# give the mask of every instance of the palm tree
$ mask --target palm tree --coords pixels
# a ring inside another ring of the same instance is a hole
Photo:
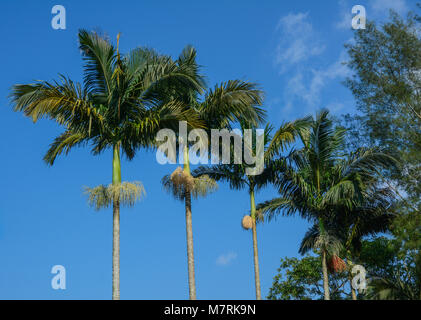
[[[348,265],[348,269],[351,292],[351,296],[353,300],[357,300],[357,296],[356,291],[352,285],[352,269],[361,252],[362,244],[362,239],[367,236],[373,236],[379,233],[386,233],[390,231],[390,227],[395,215],[390,209],[394,206],[395,196],[390,187],[385,187],[379,186],[375,176],[372,180],[372,185],[367,188],[364,194],[364,198],[360,199],[353,208],[342,210],[335,215],[336,220],[334,223],[338,226],[337,231],[340,232]]]
[[[328,262],[327,264],[329,272],[347,272],[349,280],[352,300],[357,300],[356,290],[352,287],[352,269],[361,249],[361,242],[363,237],[376,234],[380,232],[387,232],[394,214],[380,212],[384,207],[370,208],[366,208],[358,207],[350,213],[349,219],[344,218],[342,213],[338,212],[327,221],[324,222],[324,232],[320,232],[320,226],[316,223],[307,231],[300,245],[299,252],[302,256],[310,250],[317,252],[326,252]],[[338,256],[346,257],[347,264]]]
[[[411,280],[404,273],[399,270],[395,270],[391,278],[375,278],[370,280],[365,297],[368,300],[420,300],[419,291]]]
[[[98,207],[108,206],[111,201],[113,209],[113,246],[112,299],[120,299],[120,205],[125,196],[137,200],[143,190],[139,184],[122,185],[120,156],[122,152],[128,159],[132,159],[139,148],[153,146],[156,133],[162,128],[176,128],[179,120],[187,120],[199,125],[196,116],[183,109],[182,103],[168,100],[167,92],[174,88],[179,87],[200,91],[204,83],[189,59],[196,54],[190,46],[184,50],[177,61],[148,49],[138,48],[121,57],[118,47],[120,34],[117,38],[117,47],[113,46],[108,39],[97,34],[81,30],[78,35],[82,57],[84,61],[84,84],[77,83],[64,76],[54,82],[40,81],[32,84],[14,85],[11,95],[15,111],[21,111],[35,122],[43,117],[54,120],[65,127],[65,131],[54,140],[43,159],[51,166],[58,155],[69,152],[73,147],[89,145],[93,154],[97,155],[108,149],[112,150],[113,155],[112,166],[112,184],[110,188],[101,187],[91,190],[91,202]],[[130,205],[130,199],[124,202]]]
[[[395,216],[391,211],[395,198],[392,190],[388,187],[379,185],[379,180],[377,176],[366,176],[363,180],[365,186],[360,198],[354,200],[353,206],[345,205],[338,205],[335,209],[334,214],[328,216],[324,222],[325,234],[329,236],[322,239],[319,226],[316,224],[309,229],[302,240],[299,250],[300,254],[304,254],[311,250],[315,250],[320,249],[320,246],[325,246],[327,252],[331,263],[336,261],[339,271],[348,271],[351,291],[351,296],[353,300],[357,300],[356,292],[352,285],[352,268],[361,250],[363,237],[369,236],[373,236],[379,233],[384,233],[388,232],[392,221]],[[361,148],[347,156],[348,157],[337,161],[351,163],[353,159],[360,158],[365,153],[370,151]],[[342,254],[347,259],[347,265],[337,255]],[[332,272],[337,271],[333,269]]]
[[[330,248],[337,249],[338,242],[335,235],[331,233],[328,227],[332,217],[337,213],[339,207],[353,208],[364,195],[366,188],[365,183],[374,176],[379,168],[386,168],[394,164],[394,159],[375,149],[367,149],[353,155],[347,161],[343,161],[341,152],[344,141],[345,130],[334,126],[327,110],[321,110],[313,121],[309,131],[301,135],[301,140],[303,144],[303,148],[292,152],[288,157],[287,167],[276,175],[275,184],[281,196],[258,205],[258,210],[270,220],[278,214],[291,215],[298,213],[304,218],[314,223],[313,231],[317,230],[317,237],[314,242],[320,250],[324,284],[324,299],[329,301],[330,297],[327,260]]]
[[[206,176],[195,178],[191,176],[189,164],[187,159],[183,169],[179,167],[170,175],[163,176],[162,182],[164,189],[171,194],[177,199],[185,202],[186,233],[187,249],[188,280],[189,288],[189,300],[196,300],[196,293],[195,272],[194,263],[193,240],[192,215],[191,204],[192,198],[197,199],[200,197],[204,197],[218,188],[215,181]],[[183,156],[188,159],[186,154]]]
[[[185,110],[194,112],[205,125],[205,129],[209,134],[212,129],[231,129],[233,124],[240,121],[245,118],[252,123],[257,124],[263,121],[265,112],[260,107],[262,100],[262,92],[257,88],[256,84],[238,80],[231,80],[218,85],[213,89],[209,89],[202,98],[194,92],[187,90],[181,94],[178,98],[184,101],[187,106]],[[189,156],[190,144],[188,141],[181,141],[178,147],[183,149],[183,168],[178,168],[171,175],[167,175],[163,177],[162,181],[164,188],[175,196],[176,198],[185,202],[186,229],[187,243],[187,253],[189,285],[189,299],[196,300],[196,285],[195,280],[191,202],[192,194],[195,199],[200,196],[204,196],[216,189],[216,184],[213,180],[206,176],[199,177],[195,178],[191,176]],[[189,125],[187,134],[196,127]]]
[[[289,144],[293,143],[298,133],[306,127],[308,123],[308,119],[302,119],[284,124],[283,123],[271,139],[270,133],[272,129],[268,124],[264,131],[264,138],[263,149],[266,166],[260,174],[255,175],[247,174],[247,168],[251,167],[244,162],[240,164],[234,164],[233,160],[230,164],[222,164],[211,166],[202,166],[196,169],[193,173],[194,177],[208,176],[217,181],[225,181],[229,183],[231,189],[239,190],[248,189],[250,200],[250,215],[243,218],[243,227],[246,229],[252,229],[253,257],[254,263],[255,283],[256,299],[261,300],[260,274],[259,269],[258,255],[257,234],[256,226],[257,218],[255,200],[255,192],[264,187],[272,181],[274,170],[283,165],[283,161],[275,159],[279,152],[285,150]],[[256,128],[243,122],[242,127],[243,130],[252,128],[254,137],[256,134]],[[251,148],[257,152],[260,148],[256,144],[256,138]],[[243,154],[245,147],[243,145]]]

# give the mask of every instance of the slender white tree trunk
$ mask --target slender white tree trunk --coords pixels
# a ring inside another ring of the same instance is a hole
[[[112,271],[113,275],[112,298],[114,300],[120,300],[120,210],[118,200],[113,206],[113,266]]]
[[[191,194],[190,190],[186,190],[185,197],[186,228],[187,248],[188,272],[189,294],[189,300],[196,300],[196,289],[195,276],[194,257],[193,240],[192,221],[191,198]],[[189,150],[187,145],[183,147],[184,166],[183,171],[190,175]]]
[[[113,202],[113,239],[112,262],[112,300],[120,300],[120,204],[118,200]],[[112,182],[114,185],[121,184],[121,174],[120,151],[120,145],[116,144],[113,149],[113,161]]]
[[[324,249],[322,249],[322,264],[323,278],[324,296],[324,300],[330,300],[329,282],[328,277],[327,263],[327,259],[326,250]]]
[[[252,232],[253,236],[253,246],[254,266],[255,280],[256,298],[257,300],[261,300],[261,296],[260,277],[259,266],[258,253],[257,240],[256,221],[254,217],[253,220]]]
[[[353,288],[352,283],[352,278],[353,277],[349,276],[349,280],[351,289],[351,292],[352,300],[357,300],[356,290]]]
[[[194,259],[193,240],[192,223],[191,200],[191,196],[190,192],[187,192],[185,201],[186,221],[186,225],[187,247],[188,271],[189,293],[189,300],[196,300],[196,293],[195,274]]]
[[[357,300],[357,296],[356,291],[353,287],[352,282],[352,274],[351,272],[353,264],[352,260],[349,258],[347,259],[348,277],[351,290],[351,296],[352,300]],[[350,255],[351,255],[350,251],[349,254]]]
[[[255,279],[256,300],[261,300],[260,274],[259,270],[258,249],[257,240],[256,219],[256,211],[254,193],[254,192],[253,188],[250,192],[251,215],[252,221],[252,229],[253,249],[254,267]]]

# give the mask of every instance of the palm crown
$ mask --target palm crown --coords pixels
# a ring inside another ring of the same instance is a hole
[[[129,159],[133,158],[136,148],[151,146],[154,142],[156,132],[162,127],[171,128],[176,126],[175,120],[186,120],[198,125],[197,117],[185,110],[180,102],[166,98],[166,93],[172,88],[181,87],[202,91],[203,80],[191,63],[191,57],[196,54],[194,49],[187,47],[176,61],[167,56],[159,55],[153,50],[138,47],[122,58],[119,52],[107,39],[81,29],[79,35],[80,48],[84,62],[84,84],[76,83],[64,76],[60,76],[59,80],[51,82],[43,81],[33,84],[14,86],[12,94],[15,110],[20,111],[35,121],[42,117],[48,117],[65,126],[66,131],[55,139],[45,157],[46,163],[53,164],[57,156],[63,152],[67,152],[75,146],[91,142],[93,154],[97,154],[108,148],[120,144],[123,151]]]
[[[277,173],[274,183],[281,196],[258,205],[258,211],[264,215],[270,220],[278,214],[291,215],[297,213],[302,217],[315,223],[306,235],[301,245],[301,253],[311,248],[321,248],[324,277],[325,299],[329,299],[329,294],[326,261],[328,251],[338,252],[342,246],[338,238],[337,223],[332,229],[333,221],[342,220],[339,215],[345,213],[364,213],[372,212],[364,199],[375,199],[372,191],[376,181],[373,177],[381,170],[389,168],[395,164],[395,160],[391,157],[376,149],[360,149],[345,158],[341,152],[344,141],[344,129],[334,127],[327,110],[322,110],[311,123],[310,130],[301,132],[302,149],[292,151],[285,161],[285,167]],[[346,218],[343,214],[342,219]]]
[[[285,159],[285,166],[282,171],[278,172],[275,178],[275,184],[281,197],[268,201],[259,205],[259,209],[269,220],[281,212],[287,215],[297,213],[304,218],[318,221],[327,217],[339,206],[343,206],[349,209],[358,204],[367,192],[369,184],[373,182],[373,177],[379,170],[395,165],[396,161],[391,157],[376,149],[361,149],[351,154],[345,159],[341,153],[345,130],[338,128],[333,128],[333,122],[328,117],[328,111],[324,110],[318,114],[309,131],[302,131],[301,140],[304,146],[298,150],[293,150]]]

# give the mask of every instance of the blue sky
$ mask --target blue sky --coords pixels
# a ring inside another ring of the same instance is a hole
[[[240,79],[258,82],[266,93],[265,104],[269,119],[274,126],[326,107],[336,114],[355,111],[352,95],[341,83],[349,71],[340,63],[347,60],[343,45],[353,37],[350,29],[352,5],[359,4],[365,5],[368,19],[384,20],[390,7],[403,14],[415,7],[416,1],[403,0],[337,1],[232,1],[18,1],[1,1],[0,7],[2,76],[0,80],[0,137],[1,158],[0,207],[0,299],[109,299],[111,295],[112,210],[97,212],[88,207],[82,187],[111,183],[111,151],[94,158],[87,149],[75,149],[66,157],[60,158],[52,168],[42,162],[43,155],[52,139],[62,131],[57,125],[47,120],[34,124],[20,114],[13,112],[7,97],[11,86],[17,83],[28,83],[36,79],[51,80],[61,73],[81,82],[82,64],[77,46],[77,30],[81,28],[101,30],[114,39],[121,32],[121,49],[126,51],[137,46],[147,46],[176,57],[185,45],[192,44],[198,50],[198,61],[203,66],[210,86],[231,79]],[[188,298],[184,206],[162,191],[160,178],[176,169],[173,165],[158,165],[154,152],[140,151],[133,161],[122,163],[123,181],[141,180],[145,186],[147,195],[135,208],[122,210],[121,225],[121,299],[183,299]],[[231,191],[221,183],[218,192],[193,203],[193,219],[197,291],[198,299],[254,299],[254,288],[251,233],[241,230],[240,219],[250,209],[247,191]],[[299,218],[278,217],[277,221],[259,226],[258,231],[262,292],[266,296],[282,256],[296,256],[299,243],[307,228],[307,223]],[[51,26],[51,9],[56,3],[66,7],[67,30],[54,30]],[[51,268],[55,265],[64,265],[67,273],[67,290],[51,289]],[[268,188],[257,195],[257,202],[272,198],[276,193]]]

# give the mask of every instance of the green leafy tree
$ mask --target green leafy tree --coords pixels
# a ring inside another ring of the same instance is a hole
[[[296,258],[290,258],[286,257],[282,259],[277,275],[275,276],[267,298],[271,300],[320,300],[324,298],[323,285],[323,274],[320,268],[321,260],[320,256],[315,256],[307,255],[300,259]],[[332,299],[338,300],[343,299],[347,299],[346,286],[347,278],[345,273],[338,273],[331,276],[331,293]]]
[[[419,167],[421,160],[421,135],[419,129],[421,122],[421,97],[420,93],[421,81],[419,74],[421,63],[420,55],[421,47],[420,29],[411,13],[406,22],[393,12],[390,22],[378,27],[374,22],[367,23],[367,29],[354,32],[354,43],[346,45],[350,59],[347,64],[353,72],[353,76],[347,79],[345,84],[349,87],[356,99],[358,109],[362,114],[356,118],[361,124],[355,129],[360,130],[360,136],[369,137],[367,142],[373,145],[380,145],[401,158],[405,169],[398,172],[392,172],[399,180],[399,184],[409,194],[420,195],[421,189],[417,182],[421,179]],[[419,197],[415,200],[419,201]]]
[[[311,237],[312,241],[303,246],[318,248],[321,258],[324,287],[324,296],[326,300],[330,299],[329,283],[327,259],[329,255],[338,252],[341,244],[336,235],[331,232],[330,223],[340,207],[353,208],[364,195],[366,188],[366,182],[380,169],[394,164],[393,158],[375,149],[361,149],[351,155],[348,159],[344,159],[341,153],[344,141],[345,130],[333,126],[333,122],[329,117],[328,111],[322,110],[311,123],[310,130],[305,134],[301,134],[301,140],[304,147],[298,150],[294,150],[288,157],[289,166],[278,172],[274,184],[278,189],[280,197],[259,204],[258,210],[270,220],[278,214],[293,215],[297,213],[302,217],[314,223],[317,236]]]
[[[399,241],[385,237],[381,237],[370,241],[362,241],[362,248],[359,257],[360,264],[364,266],[367,271],[368,287],[366,293],[362,295],[362,299],[387,300],[420,300],[420,287],[417,279],[417,265],[413,255],[402,255]]]
[[[346,259],[350,283],[353,276],[351,272],[354,265],[354,261],[358,259],[361,250],[363,237],[374,236],[380,233],[389,233],[393,219],[396,217],[393,211],[396,200],[395,195],[389,187],[383,186],[379,183],[380,179],[377,175],[365,176],[364,182],[365,188],[361,191],[361,196],[354,200],[353,206],[345,205],[338,205],[335,210],[335,213],[329,216],[325,223],[325,228],[328,229],[328,233],[335,241],[331,241],[331,247],[328,251],[331,256],[331,261],[339,255]],[[306,234],[300,246],[300,253],[303,254],[309,250],[314,249],[319,237],[319,228],[315,224]],[[350,162],[359,156],[361,150],[350,154],[341,161]],[[350,285],[352,299],[357,300],[356,291]]]
[[[363,266],[366,270],[367,290],[358,295],[358,299],[372,300],[418,299],[419,290],[410,273],[415,272],[414,264],[404,257],[399,257],[399,245],[392,239],[383,237],[365,239],[361,241],[361,248],[356,263]],[[323,299],[323,275],[320,268],[320,256],[305,255],[302,259],[284,257],[274,278],[273,283],[269,291],[268,299],[277,300],[300,300]],[[331,299],[350,299],[349,289],[351,285],[348,281],[348,271],[330,273]]]
[[[400,240],[401,255],[412,255],[412,260],[416,261],[418,282],[421,286],[421,221],[420,217],[421,207],[421,165],[421,79],[420,75],[421,63],[421,19],[412,12],[405,19],[392,11],[389,21],[380,25],[373,22],[368,23],[366,29],[354,32],[354,42],[346,46],[349,56],[348,67],[353,71],[353,75],[345,83],[356,99],[359,114],[354,116],[348,115],[344,117],[343,122],[350,130],[349,144],[364,144],[368,146],[381,146],[401,160],[402,169],[398,171],[394,170],[384,172],[384,183],[392,187],[401,199],[400,204],[395,208],[399,216],[393,224],[393,232],[396,238]]]
[[[190,62],[189,56],[196,54],[191,48],[186,48],[175,62],[169,56],[158,55],[155,51],[138,47],[122,57],[118,49],[119,35],[117,37],[117,48],[106,38],[85,30],[79,30],[80,49],[84,63],[84,84],[77,83],[64,76],[53,82],[41,81],[31,84],[18,84],[13,87],[11,95],[15,111],[20,111],[35,122],[44,117],[54,120],[64,127],[65,131],[54,140],[44,158],[49,165],[53,164],[59,154],[67,154],[73,147],[89,145],[93,154],[97,155],[111,148],[113,154],[112,165],[112,185],[107,187],[103,186],[88,190],[90,200],[97,208],[113,206],[113,262],[112,299],[120,299],[120,204],[132,205],[142,194],[144,188],[139,184],[122,184],[120,156],[122,152],[128,159],[132,159],[139,148],[154,146],[155,136],[160,128],[176,128],[180,119],[199,123],[196,117],[183,109],[182,102],[168,100],[168,92],[177,87],[200,91],[202,87],[202,80]]]
[[[324,223],[326,238],[321,237],[319,225],[316,224],[308,230],[303,239],[300,246],[299,253],[304,254],[311,250],[316,252],[324,247],[328,254],[333,272],[337,271],[332,264],[339,259],[337,267],[341,271],[347,271],[350,283],[351,296],[353,300],[357,300],[357,293],[351,285],[353,276],[352,271],[353,267],[359,259],[362,248],[362,242],[365,237],[388,232],[392,221],[395,216],[389,211],[393,202],[393,196],[387,188],[375,188],[369,192],[365,192],[363,200],[358,201],[351,209],[339,206],[336,210],[335,214],[331,215]],[[348,264],[346,264],[339,257],[345,258]]]

